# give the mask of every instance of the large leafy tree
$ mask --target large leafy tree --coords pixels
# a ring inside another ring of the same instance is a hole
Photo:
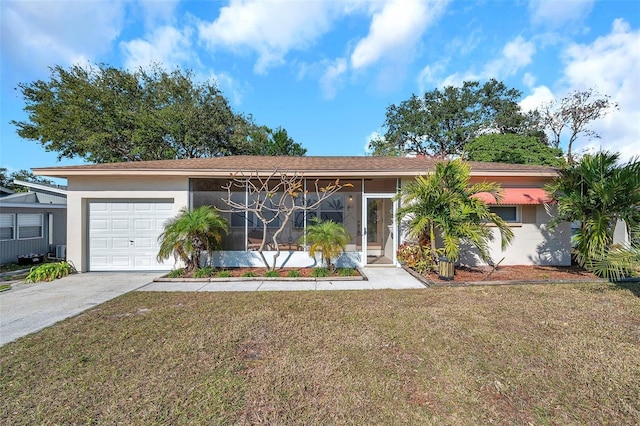
[[[391,105],[387,108],[385,126],[387,130],[384,136],[371,141],[370,148],[375,154],[391,155],[408,153],[430,155],[444,158],[451,155],[460,155],[468,142],[483,132],[513,133],[521,131],[528,119],[520,110],[517,100],[521,96],[521,92],[493,79],[481,85],[478,81],[465,81],[461,87],[448,86],[442,89],[436,89],[427,92],[422,96],[413,95],[407,100]]]
[[[491,212],[485,202],[474,195],[485,192],[493,194],[497,201],[501,199],[501,187],[498,183],[484,182],[470,185],[470,166],[460,160],[437,163],[434,171],[417,177],[402,188],[396,198],[402,201],[397,213],[398,219],[406,223],[409,236],[418,240],[430,242],[432,256],[439,251],[435,241],[438,235],[442,236],[444,254],[452,261],[459,259],[461,242],[466,242],[475,247],[483,260],[490,261],[488,243],[492,237],[491,222],[500,231],[503,250],[513,238],[513,233],[506,222],[496,214]]]
[[[494,133],[479,136],[468,143],[465,149],[465,158],[470,161],[494,162],[516,164],[532,164],[554,166],[561,166],[563,162],[563,151],[559,148],[550,147],[535,136],[528,136],[511,133],[505,134]]]
[[[251,117],[235,113],[214,82],[197,82],[190,71],[175,70],[169,73],[157,65],[131,72],[101,64],[93,67],[72,66],[68,69],[58,66],[51,67],[51,79],[19,84],[18,88],[24,97],[28,121],[12,121],[21,137],[39,142],[46,150],[56,152],[59,158],[81,157],[93,163],[204,157],[240,154],[260,154],[274,144],[269,142],[270,132],[266,127],[256,125]],[[299,145],[292,142],[274,154],[300,155]]]
[[[548,185],[547,190],[558,202],[558,213],[552,224],[563,222],[579,222],[580,226],[573,238],[577,259],[580,264],[589,268],[593,265],[600,263],[609,256],[612,248],[615,227],[618,220],[625,220],[628,229],[637,230],[640,225],[640,159],[635,158],[624,164],[619,164],[619,154],[604,151],[594,154],[585,154],[578,163],[571,164],[559,171],[559,175]]]
[[[200,267],[200,258],[203,252],[217,249],[221,246],[222,236],[228,229],[228,223],[221,215],[210,206],[203,206],[194,210],[182,209],[179,215],[167,222],[163,232],[159,237],[160,247],[157,257],[160,262],[173,255],[176,260],[181,260],[185,265],[185,273],[191,273]]]
[[[28,188],[21,185],[16,185],[13,180],[45,184],[53,184],[53,181],[39,176],[35,176],[32,172],[23,169],[9,173],[6,168],[0,168],[0,186],[16,192],[27,192]]]

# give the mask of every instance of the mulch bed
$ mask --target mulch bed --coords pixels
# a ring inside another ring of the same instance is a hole
[[[240,267],[236,268],[231,268],[219,269],[221,270],[228,271],[232,277],[242,277],[251,272],[256,277],[265,277],[267,270],[266,268],[246,267]],[[298,271],[301,277],[312,277],[313,271],[316,268],[281,268],[276,270],[278,273],[278,277],[284,278],[289,276],[289,272],[292,270]],[[339,269],[327,276],[331,277],[341,277]],[[360,272],[356,269],[352,269],[352,276],[361,276]],[[192,278],[192,275],[186,275],[181,278]],[[218,276],[214,274],[214,277]]]
[[[429,281],[439,284],[462,282],[514,281],[553,281],[576,280],[587,279],[585,280],[597,279],[598,277],[578,266],[549,266],[512,265],[508,266],[499,266],[494,270],[491,266],[475,267],[456,267],[455,272],[454,279],[450,281],[439,279],[438,273],[433,272],[422,274]]]

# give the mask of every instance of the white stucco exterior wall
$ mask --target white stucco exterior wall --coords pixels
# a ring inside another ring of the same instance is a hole
[[[176,215],[180,209],[189,206],[189,179],[185,176],[141,176],[129,177],[87,176],[72,176],[68,178],[67,217],[67,260],[71,261],[79,272],[86,272],[88,268],[88,204],[92,201],[129,201],[144,200],[169,201],[173,202],[173,210]]]
[[[501,245],[500,234],[497,228],[493,228],[493,239],[489,244],[492,261],[496,263],[501,261],[500,265],[544,265],[567,266],[571,265],[571,250],[570,246],[571,228],[570,223],[560,223],[551,231],[548,223],[551,219],[549,213],[553,214],[555,207],[550,205],[548,213],[544,205],[532,205],[528,206],[520,206],[521,216],[521,222],[510,226],[514,236],[512,243],[502,250]],[[460,259],[461,264],[470,266],[484,264],[475,250],[466,246],[461,252],[466,252]]]

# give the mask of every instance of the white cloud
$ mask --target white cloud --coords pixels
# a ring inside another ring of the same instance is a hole
[[[559,28],[567,24],[580,22],[591,12],[594,0],[566,0],[562,1],[558,0],[530,0],[529,5],[529,10],[531,14],[531,21],[535,24],[552,28]]]
[[[444,12],[447,1],[399,0],[390,0],[384,4],[382,8],[373,15],[368,35],[358,42],[350,58],[351,66],[355,69],[363,68],[371,65],[388,55],[395,56],[400,52],[412,51],[414,46],[420,39],[426,29]]]
[[[292,49],[306,49],[315,42],[317,38],[328,31],[334,16],[340,13],[341,3],[315,1],[307,2],[244,0],[231,0],[229,5],[221,8],[218,18],[212,22],[200,22],[198,26],[200,39],[211,49],[223,47],[242,52],[242,51],[257,52],[258,58],[254,68],[257,73],[264,73],[270,67],[283,63],[285,55]]]
[[[498,58],[486,64],[480,76],[486,79],[492,78],[501,79],[512,76],[517,72],[531,63],[532,58],[536,51],[535,45],[529,41],[525,41],[523,37],[517,36],[516,38],[505,45],[502,51],[502,55]]]
[[[521,100],[519,104],[523,111],[531,111],[536,109],[552,101],[556,98],[549,88],[545,86],[539,86],[532,89],[532,93]]]
[[[10,61],[12,70],[17,73],[39,73],[47,66],[58,64],[64,66],[93,59],[110,50],[112,43],[121,32],[124,20],[125,4],[121,2],[101,1],[77,1],[73,2],[63,1],[48,2],[14,1],[1,1],[1,44],[3,59]]]
[[[341,83],[343,74],[347,71],[347,62],[345,58],[338,58],[327,66],[325,72],[321,78],[320,83],[324,97],[328,99],[334,98],[337,90],[337,86]]]
[[[175,12],[180,0],[140,0],[136,3],[141,9],[144,16],[143,17],[146,28],[154,28],[158,23],[162,24],[171,23],[175,22]]]
[[[506,43],[501,52],[500,56],[486,63],[480,72],[469,70],[462,72],[453,73],[440,80],[438,86],[442,87],[449,86],[461,86],[464,81],[474,81],[487,80],[493,78],[497,80],[503,80],[514,75],[530,64],[536,52],[536,48],[534,43],[530,41],[526,41],[523,37],[519,36]],[[431,80],[435,80],[432,70],[424,68],[421,75],[422,80],[426,74]],[[439,71],[441,69],[433,69]]]
[[[169,26],[163,26],[155,29],[150,33],[146,35],[144,39],[137,39],[126,42],[121,42],[120,45],[124,55],[124,63],[126,68],[133,69],[140,67],[145,67],[152,63],[159,63],[167,70],[186,63],[195,58],[195,52],[192,51],[191,40],[192,31],[187,27],[182,30]]]
[[[627,159],[634,155],[640,155],[640,99],[638,95],[640,89],[640,30],[632,30],[626,21],[618,19],[613,22],[611,33],[598,38],[590,44],[572,44],[566,50],[563,58],[565,63],[564,77],[568,90],[581,90],[592,88],[602,94],[610,96],[619,106],[619,110],[594,123],[592,128],[600,134],[602,138],[591,141],[581,140],[577,142],[577,149],[593,146],[620,152],[623,158]]]

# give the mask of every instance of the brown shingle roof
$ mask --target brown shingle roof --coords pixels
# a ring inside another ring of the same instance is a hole
[[[386,157],[364,156],[304,156],[300,157],[278,156],[230,156],[223,157],[132,162],[35,168],[36,174],[64,177],[74,175],[99,175],[112,174],[116,175],[137,174],[189,175],[194,176],[226,176],[230,173],[241,171],[250,172],[270,173],[276,169],[282,171],[296,171],[307,176],[338,176],[383,176],[396,177],[422,174],[433,169],[438,160],[426,157]],[[556,169],[547,166],[521,165],[499,163],[469,162],[472,169],[472,175],[491,175],[550,176],[556,174]]]

